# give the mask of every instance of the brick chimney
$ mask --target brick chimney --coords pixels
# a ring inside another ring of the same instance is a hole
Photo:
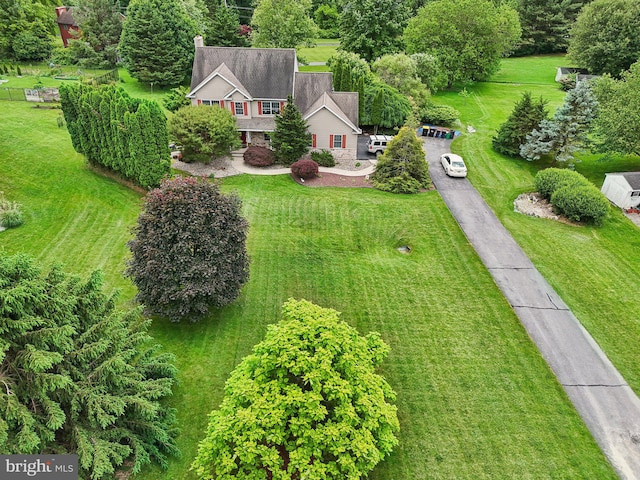
[[[198,35],[194,37],[194,44],[196,49],[200,47],[204,47],[203,37],[200,35]]]

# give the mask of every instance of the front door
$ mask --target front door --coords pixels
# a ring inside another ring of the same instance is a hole
[[[246,147],[247,145],[247,132],[245,131],[241,131],[240,133],[240,137],[242,145],[242,147]]]

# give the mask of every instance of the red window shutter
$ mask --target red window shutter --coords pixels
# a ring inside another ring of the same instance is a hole
[[[346,135],[342,135],[342,148],[346,148]]]
[[[246,117],[248,114],[248,106],[247,102],[244,102],[243,105],[243,112]]]
[[[330,135],[329,144],[329,148],[333,148],[334,136],[332,135]]]
[[[220,102],[220,107],[224,109],[225,105],[224,106],[224,102],[222,99]]]
[[[280,112],[281,114],[283,110],[285,105],[285,102],[280,102]]]
[[[262,102],[258,102],[258,115],[262,115]]]
[[[316,134],[312,134],[312,147],[315,148],[316,148]]]
[[[201,105],[201,99],[197,99],[197,105]]]

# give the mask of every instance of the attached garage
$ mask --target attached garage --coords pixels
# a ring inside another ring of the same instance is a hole
[[[607,173],[601,191],[610,201],[620,208],[627,209],[637,207],[640,203],[640,172],[628,172],[626,173]]]

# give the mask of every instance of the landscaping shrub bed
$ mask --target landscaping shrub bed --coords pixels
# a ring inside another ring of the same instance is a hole
[[[550,200],[554,208],[571,220],[588,222],[601,225],[609,210],[609,203],[606,197],[592,184],[583,176],[575,171],[555,168],[549,168],[538,172],[535,178],[536,189],[541,196]]]
[[[315,161],[319,166],[326,167],[335,167],[335,160],[331,152],[324,149],[320,151],[314,151],[310,153],[311,160]]]

